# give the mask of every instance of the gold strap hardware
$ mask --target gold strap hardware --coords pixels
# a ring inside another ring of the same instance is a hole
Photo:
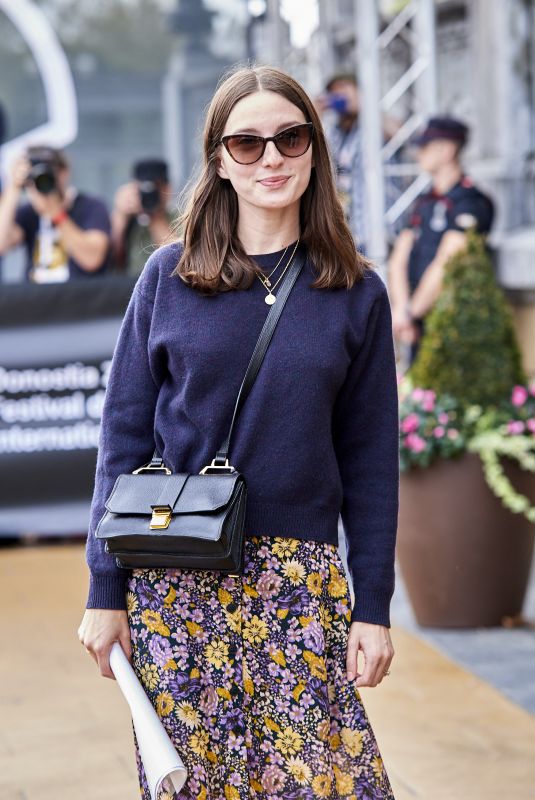
[[[206,474],[210,470],[226,470],[230,472],[234,472],[235,471],[234,467],[230,465],[228,459],[225,459],[225,465],[219,465],[215,464],[215,459],[213,459],[210,465],[205,466],[200,472],[199,474]]]
[[[171,521],[172,513],[172,509],[168,506],[155,506],[152,510],[152,516],[150,524],[150,529],[167,529]]]

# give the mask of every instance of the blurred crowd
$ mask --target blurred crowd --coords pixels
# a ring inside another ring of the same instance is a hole
[[[180,235],[176,220],[176,204],[167,164],[162,158],[147,158],[132,164],[131,179],[117,189],[110,214],[103,200],[73,186],[71,179],[71,165],[65,153],[48,146],[31,147],[11,164],[9,178],[0,195],[0,256],[21,244],[25,249],[25,279],[37,283],[52,283],[119,272],[137,278],[152,250]],[[419,167],[429,177],[429,185],[403,217],[388,227],[389,249],[388,279],[395,339],[409,349],[411,360],[415,357],[429,311],[440,293],[444,265],[455,252],[464,246],[467,230],[474,229],[488,234],[493,220],[493,202],[472,183],[461,160],[470,131],[463,121],[445,116],[432,118],[411,142]],[[338,193],[359,250],[366,255],[368,250],[369,224],[366,202],[366,166],[364,160],[360,111],[361,99],[357,77],[349,72],[332,75],[316,102],[324,127],[332,158]],[[406,187],[398,177],[385,177],[385,205],[388,209]],[[400,120],[383,118],[383,139],[386,144],[400,127]],[[405,152],[398,152],[389,162],[406,159]],[[0,111],[0,137],[5,125]]]

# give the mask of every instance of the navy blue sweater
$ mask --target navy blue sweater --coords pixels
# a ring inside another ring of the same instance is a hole
[[[348,544],[348,559],[355,595],[352,619],[389,626],[389,608],[394,586],[394,557],[398,504],[398,403],[390,308],[385,285],[372,270],[351,289],[313,289],[314,270],[307,261],[292,290],[253,387],[236,422],[230,449],[230,463],[246,476],[248,491],[245,533],[250,536],[292,537],[336,544],[340,512]],[[170,274],[180,258],[179,243],[161,248],[150,257],[133,291],[115,350],[104,405],[87,551],[91,576],[88,608],[124,608],[127,571],[120,569],[93,534],[117,475],[132,471],[150,459],[155,445],[172,471],[196,473],[212,460],[228,431],[241,380],[270,307],[264,301],[266,291],[257,278],[250,288],[206,296]],[[273,261],[272,257],[256,257],[261,267]]]

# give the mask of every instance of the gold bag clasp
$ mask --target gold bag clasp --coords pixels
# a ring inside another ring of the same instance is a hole
[[[172,513],[172,509],[168,506],[156,506],[152,508],[152,516],[150,524],[150,529],[167,529],[171,521]]]

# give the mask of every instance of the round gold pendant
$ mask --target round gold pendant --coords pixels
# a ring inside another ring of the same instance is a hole
[[[269,293],[265,298],[265,300],[266,304],[271,305],[275,303],[276,299],[276,298],[273,294]]]

